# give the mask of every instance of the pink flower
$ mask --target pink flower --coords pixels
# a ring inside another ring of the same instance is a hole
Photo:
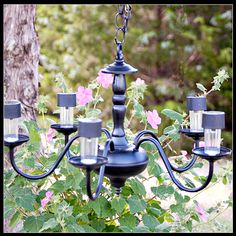
[[[206,222],[208,218],[206,213],[202,206],[198,203],[197,204],[197,205],[195,209],[201,219],[202,220]]]
[[[101,72],[101,70],[100,70],[96,79],[98,83],[102,85],[103,88],[108,88],[113,82],[113,78],[112,74],[109,74]]]
[[[199,143],[199,147],[205,147],[205,142],[204,141],[200,141]]]
[[[161,119],[158,114],[156,110],[153,110],[153,112],[149,111],[146,112],[148,124],[149,123],[153,129],[157,129],[158,127],[157,125],[161,124]]]
[[[78,90],[77,94],[76,94],[79,105],[83,106],[84,105],[92,101],[93,99],[92,94],[92,90],[88,88],[82,87],[84,86],[80,86],[79,85]]]
[[[53,192],[49,191],[46,192],[46,197],[42,199],[41,200],[41,207],[44,208],[50,200],[53,194]]]
[[[188,153],[187,152],[186,150],[181,150],[180,153],[181,151],[181,156],[182,154],[185,158],[186,157]]]
[[[203,141],[199,141],[199,145],[198,143],[199,147],[205,147],[205,142]],[[194,144],[194,149],[196,146],[194,142]]]
[[[54,129],[50,128],[49,129],[46,136],[47,141],[50,141],[48,142],[52,141],[53,137],[56,135],[56,131]]]
[[[136,85],[139,86],[146,84],[145,83],[145,81],[139,78],[137,78],[137,80],[135,82]]]

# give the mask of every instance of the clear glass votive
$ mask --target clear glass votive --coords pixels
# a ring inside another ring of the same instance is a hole
[[[226,127],[225,126],[225,113],[220,111],[206,111],[208,112],[203,112],[203,118],[204,138],[205,144],[204,151],[205,153],[212,156],[216,155],[220,153],[221,145],[221,130]]]
[[[99,138],[101,135],[101,120],[96,118],[86,118],[82,119],[79,119],[79,123],[78,130],[80,137],[80,151],[81,163],[89,165],[94,164],[97,162],[98,152],[98,142]]]
[[[206,97],[204,96],[198,96],[200,97],[194,96],[188,96],[187,99],[187,107],[189,111],[190,121],[190,131],[195,132],[203,131],[202,122],[202,115],[204,110],[206,110]]]
[[[73,127],[74,121],[74,108],[76,105],[76,93],[58,93],[57,96],[57,104],[60,108],[60,124],[61,126],[66,128],[69,127]]]
[[[19,119],[21,116],[21,105],[19,101],[15,100],[9,100],[4,103],[4,140],[10,142],[14,142],[18,140],[19,138],[18,132],[19,128]]]

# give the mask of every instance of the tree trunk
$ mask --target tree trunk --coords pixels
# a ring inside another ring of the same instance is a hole
[[[39,52],[40,48],[36,31],[34,26],[36,10],[36,4],[23,4],[19,5],[11,4],[5,4],[4,7],[4,100],[19,100],[22,105],[22,116],[27,119],[32,119],[36,120],[36,109],[35,104],[37,100],[38,92],[38,80],[39,76],[38,72],[39,56]]]

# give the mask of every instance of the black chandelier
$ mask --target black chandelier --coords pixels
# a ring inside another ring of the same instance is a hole
[[[122,51],[122,47],[128,27],[128,22],[131,16],[131,5],[118,5],[118,11],[115,16],[116,28],[116,33],[115,40],[117,52],[115,62],[103,69],[102,72],[114,75],[113,83],[112,87],[113,91],[113,105],[112,109],[113,121],[113,130],[112,134],[106,129],[102,127],[102,122],[100,119],[88,118],[80,119],[77,125],[73,123],[73,109],[76,105],[76,93],[61,93],[57,94],[57,104],[60,108],[60,124],[51,124],[51,128],[64,135],[65,145],[62,151],[55,162],[46,173],[39,175],[29,175],[21,171],[16,165],[14,155],[14,148],[28,141],[29,137],[24,134],[18,134],[18,125],[17,121],[21,114],[21,103],[15,100],[7,101],[4,104],[4,145],[9,147],[9,156],[11,164],[15,171],[20,175],[31,180],[36,180],[44,178],[50,175],[58,166],[64,156],[66,155],[68,162],[74,166],[86,170],[86,183],[88,196],[91,200],[95,200],[99,196],[102,186],[104,176],[108,177],[118,196],[128,177],[139,175],[143,171],[144,171],[148,163],[148,157],[145,150],[139,146],[145,142],[150,142],[154,144],[160,155],[163,161],[172,181],[176,184],[179,189],[188,192],[196,192],[201,190],[207,186],[212,179],[213,173],[214,162],[226,156],[231,154],[231,149],[221,146],[221,131],[225,126],[225,113],[218,111],[206,111],[206,97],[202,96],[187,96],[187,107],[189,111],[190,121],[190,127],[185,129],[180,129],[179,132],[193,139],[194,143],[194,148],[192,151],[192,159],[186,166],[177,168],[172,165],[164,151],[158,138],[154,132],[147,130],[140,131],[134,139],[133,143],[129,143],[126,138],[124,127],[124,121],[126,110],[125,102],[126,82],[125,75],[139,71],[125,62]],[[199,188],[188,188],[182,185],[179,180],[175,177],[174,172],[180,173],[189,170],[194,164],[198,157],[203,158],[209,162],[209,172],[205,182]],[[71,145],[78,137],[80,142],[80,155],[73,156],[70,149]],[[95,194],[91,189],[91,171],[98,173],[98,182]],[[103,131],[107,138],[104,146],[98,145],[98,140]],[[199,147],[199,141],[204,136],[205,147]],[[124,22],[121,27],[118,23],[120,17]],[[77,132],[73,137],[69,138],[70,134]],[[118,37],[122,38],[120,41]]]

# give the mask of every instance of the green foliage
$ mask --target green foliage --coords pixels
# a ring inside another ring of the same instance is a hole
[[[231,84],[223,82],[231,76],[231,45],[230,32],[231,12],[226,6],[221,9],[217,6],[187,6],[173,5],[163,6],[133,5],[134,13],[132,23],[135,27],[130,26],[124,48],[125,59],[140,67],[139,77],[151,83],[147,92],[146,84],[138,86],[127,77],[127,116],[125,126],[128,139],[132,142],[137,130],[146,129],[148,123],[145,109],[158,109],[162,122],[158,128],[158,137],[166,152],[171,151],[171,155],[180,151],[180,147],[171,145],[180,139],[179,128],[188,122],[184,107],[185,94],[193,89],[197,89],[204,93],[220,90],[222,94],[231,98]],[[195,208],[193,200],[195,195],[187,196],[178,190],[161,164],[161,159],[154,145],[148,142],[141,145],[147,152],[149,163],[147,167],[148,176],[142,173],[127,180],[119,197],[115,196],[109,181],[105,178],[101,194],[96,201],[91,201],[87,198],[85,172],[73,166],[64,158],[55,172],[47,178],[37,181],[29,181],[16,174],[12,169],[4,168],[4,218],[9,219],[9,226],[13,228],[19,223],[24,223],[21,232],[33,233],[60,232],[71,233],[126,232],[130,233],[159,232],[195,232],[196,228],[203,223]],[[44,129],[39,127],[38,122],[30,121],[23,122],[31,140],[16,151],[17,164],[22,165],[25,172],[32,174],[42,174],[54,163],[64,144],[63,136],[58,134],[43,148],[40,134],[46,135],[50,122],[46,123],[44,113],[55,113],[55,93],[76,91],[79,84],[91,89],[93,93],[93,101],[85,105],[76,107],[76,120],[82,117],[104,117],[103,126],[112,131],[112,122],[107,118],[111,114],[105,110],[111,106],[111,97],[110,88],[104,89],[95,80],[99,70],[114,59],[112,54],[114,30],[110,16],[117,9],[112,5],[50,5],[37,5],[37,26],[41,47],[40,70],[44,78],[40,83],[40,93],[48,96],[41,95],[36,105],[45,125]],[[188,176],[176,176],[188,187],[192,188],[204,182],[206,178],[198,170],[204,167],[202,162],[195,164]],[[228,167],[222,166],[221,171],[213,176],[212,183],[221,182],[226,185],[232,183],[232,164]],[[218,207],[213,205],[205,210],[214,219]],[[49,191],[54,193],[43,208],[41,202]],[[213,79],[211,89],[207,91],[212,73],[223,67]],[[71,149],[75,154],[79,153],[79,144],[72,144]],[[221,206],[232,207],[232,198],[228,198]],[[228,107],[230,99],[218,106],[214,103],[213,108]],[[97,176],[95,173],[92,177],[92,189],[96,188]],[[178,158],[180,164],[186,164],[182,156]],[[182,86],[183,82],[187,86],[185,91]],[[220,93],[215,93],[216,99]],[[153,132],[157,131],[149,127]]]

